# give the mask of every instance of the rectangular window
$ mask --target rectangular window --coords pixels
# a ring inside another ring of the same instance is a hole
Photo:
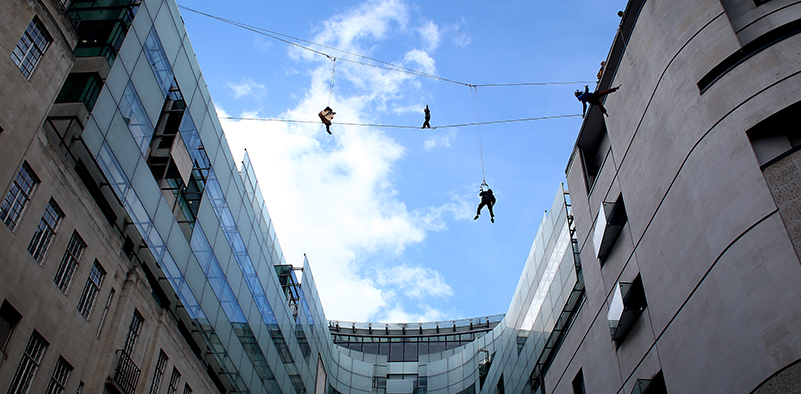
[[[47,207],[34,234],[28,247],[28,250],[37,262],[41,263],[56,231],[58,225],[61,219],[64,215],[55,201],[51,198]]]
[[[185,384],[183,392],[183,394],[192,394],[193,392],[191,388],[188,384]]]
[[[54,371],[49,384],[45,393],[48,394],[63,394],[65,391],[65,387],[70,374],[73,368],[63,357],[59,357]]]
[[[168,389],[168,394],[176,394],[178,389],[178,386],[181,375],[179,371],[174,366],[171,376]]]
[[[128,355],[132,355],[140,332],[141,326],[144,320],[144,319],[138,311],[139,310],[135,310],[133,316],[132,320],[130,324],[128,333],[123,351]]]
[[[90,313],[96,297],[102,284],[102,282],[106,273],[97,260],[95,260],[77,308],[81,315],[88,319]]]
[[[574,378],[572,382],[573,394],[586,394],[585,384],[583,375],[583,371],[584,370],[580,369],[577,374]]]
[[[156,367],[155,372],[151,386],[150,394],[158,394],[158,390],[160,385],[161,380],[164,374],[166,365],[168,358],[164,352],[160,349],[159,358]]]
[[[30,200],[33,191],[35,187],[40,181],[26,161],[20,169],[4,199],[3,203],[0,207],[0,219],[13,231],[24,209]]]
[[[83,251],[87,247],[85,243],[77,232],[74,230],[61,262],[54,280],[55,283],[62,292],[66,294]]]
[[[3,352],[17,323],[22,317],[16,309],[11,304],[4,300],[0,309],[0,352]]]
[[[25,77],[29,79],[49,45],[52,39],[42,24],[38,17],[34,18],[25,31],[10,56],[14,62],[22,72]]]
[[[38,332],[34,331],[26,347],[9,389],[8,394],[26,394],[37,371],[40,365],[41,360],[44,353],[49,344]]]

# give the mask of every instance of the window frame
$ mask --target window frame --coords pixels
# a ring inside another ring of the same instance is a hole
[[[71,372],[74,368],[61,356],[59,356],[48,386],[44,394],[64,394],[67,383]]]
[[[42,264],[44,258],[51,244],[53,237],[56,233],[61,220],[65,215],[53,198],[51,198],[44,212],[28,246],[28,251],[39,264]]]
[[[64,255],[53,281],[59,289],[66,295],[78,266],[81,257],[87,245],[78,232],[74,230],[67,247],[65,249]]]
[[[36,330],[34,330],[26,346],[9,388],[8,394],[27,394],[31,384],[41,364],[41,362],[49,344]]]
[[[39,18],[34,16],[9,56],[23,74],[26,79],[30,80],[53,40],[46,28]]]
[[[87,278],[87,282],[82,293],[81,298],[78,304],[77,308],[80,314],[88,320],[103,282],[106,272],[100,264],[98,260],[95,260]]]
[[[0,218],[13,233],[16,229],[16,227],[30,202],[33,194],[40,181],[26,160],[22,165],[11,183],[0,207]]]

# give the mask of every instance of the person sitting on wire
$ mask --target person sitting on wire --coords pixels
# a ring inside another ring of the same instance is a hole
[[[494,197],[492,189],[488,188],[485,192],[482,187],[487,184],[484,182],[480,188],[479,196],[481,197],[481,201],[477,209],[477,213],[473,220],[477,220],[480,216],[481,210],[486,205],[488,209],[491,216],[491,222],[494,223],[494,218],[493,207],[497,199]]]
[[[598,106],[602,113],[608,117],[608,114],[606,110],[600,102],[601,98],[608,94],[612,93],[616,91],[620,88],[620,85],[616,87],[603,91],[597,91],[590,93],[587,85],[585,85],[585,90],[583,93],[579,90],[575,90],[575,95],[580,102],[581,100],[583,107],[582,118],[586,115],[587,108],[587,104],[594,105]]]
[[[429,122],[430,120],[430,111],[428,105],[426,105],[426,107],[424,111],[425,115],[425,120],[422,127],[423,129],[428,128],[430,129],[431,127]]]
[[[325,109],[319,113],[319,116],[322,122],[322,123],[326,125],[326,131],[330,134],[332,134],[330,130],[331,121],[336,113],[329,107],[325,107]]]

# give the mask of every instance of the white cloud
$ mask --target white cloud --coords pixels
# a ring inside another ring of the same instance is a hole
[[[466,31],[466,27],[469,23],[463,18],[459,23],[449,24],[443,28],[443,34],[449,37],[451,42],[458,47],[463,48],[467,46],[471,43],[471,37]]]
[[[450,130],[446,132],[439,131],[431,134],[424,142],[424,149],[429,150],[439,147],[450,147],[450,142],[455,138],[456,134],[455,128]]]
[[[405,56],[405,60],[408,62],[413,62],[419,64],[424,69],[420,70],[428,73],[433,73],[435,70],[435,63],[434,59],[429,56],[426,52],[418,50],[410,50]]]
[[[229,82],[226,86],[233,91],[233,96],[237,99],[248,96],[252,97],[254,99],[261,99],[264,95],[266,91],[266,87],[262,84],[256,83],[252,79],[246,78],[248,79],[243,79],[241,83],[237,83]]]
[[[453,290],[445,281],[444,277],[438,272],[432,269],[426,267],[402,265],[385,270],[379,270],[376,281],[380,285],[396,287],[405,294],[410,297],[420,299],[433,296],[433,297],[446,298],[453,295]]]
[[[438,25],[431,21],[429,21],[422,26],[417,28],[417,31],[421,36],[425,45],[426,50],[430,52],[434,50],[440,45],[441,37]]]

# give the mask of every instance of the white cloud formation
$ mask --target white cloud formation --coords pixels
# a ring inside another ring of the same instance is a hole
[[[450,24],[444,27],[442,34],[448,36],[451,42],[458,47],[463,48],[467,46],[471,43],[471,39],[470,35],[466,31],[466,27],[469,23],[463,18],[459,23]]]
[[[247,78],[238,83],[231,82],[227,83],[227,87],[232,90],[234,97],[238,99],[249,96],[253,98],[258,100],[262,98],[266,92],[266,87],[262,84],[257,83],[251,79]]]
[[[433,51],[440,45],[441,37],[438,25],[431,21],[429,21],[416,29],[420,35],[425,45],[426,51]]]
[[[430,74],[435,71],[435,63],[434,59],[429,56],[427,52],[422,51],[418,50],[412,50],[406,53],[405,60],[408,62],[412,62],[422,66],[422,70],[419,70]]]
[[[388,102],[404,101],[403,91],[416,82],[413,76],[349,63],[337,64],[336,80],[357,88],[344,94],[337,90],[329,104],[328,82],[331,75],[331,62],[317,55],[294,53],[298,69],[311,67],[308,91],[300,94],[297,106],[275,117],[281,119],[318,120],[317,113],[328,104],[337,112],[330,136],[322,124],[221,120],[232,151],[238,162],[247,147],[287,262],[299,266],[306,252],[328,318],[357,321],[426,321],[443,319],[445,313],[433,307],[422,296],[429,295],[441,300],[454,294],[444,276],[430,268],[401,265],[383,270],[374,267],[385,267],[408,247],[425,239],[427,231],[444,230],[448,220],[469,220],[470,208],[466,196],[453,196],[439,206],[410,211],[398,197],[392,182],[397,161],[404,157],[406,149],[380,129],[346,126],[341,123],[373,123],[375,114],[393,111]],[[354,52],[363,52],[361,48],[378,45],[391,29],[405,29],[408,18],[407,6],[399,0],[367,1],[350,13],[333,16],[314,40]],[[238,94],[245,95],[257,92],[258,83],[228,84]],[[419,55],[415,61],[421,64],[428,62],[433,73],[434,62],[430,57]],[[401,294],[414,300],[413,305],[406,305],[399,298]],[[223,108],[217,108],[220,117],[227,116]],[[253,112],[242,116],[258,117]]]
[[[456,134],[455,128],[446,132],[442,132],[432,133],[424,142],[424,147],[427,151],[438,147],[450,147],[450,142],[455,138]]]
[[[410,297],[420,299],[433,296],[433,297],[446,298],[453,295],[453,290],[446,282],[443,276],[438,272],[426,267],[402,265],[379,271],[377,278],[377,284],[386,286],[389,285],[395,286],[405,294]]]

